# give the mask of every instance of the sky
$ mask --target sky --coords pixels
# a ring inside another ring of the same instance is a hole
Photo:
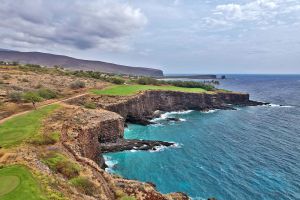
[[[227,73],[255,73],[272,74],[277,73],[300,74],[300,0],[142,0],[37,0],[33,1],[17,0],[0,0],[0,48],[24,51],[37,51],[67,55],[83,59],[89,59],[105,61],[132,66],[138,66],[162,69],[166,73],[182,73],[186,74],[197,73],[201,74],[214,73],[220,74]]]

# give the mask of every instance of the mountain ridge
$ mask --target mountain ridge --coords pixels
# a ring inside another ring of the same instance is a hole
[[[29,52],[13,51],[0,49],[0,60],[10,62],[14,61],[18,62],[22,64],[36,64],[46,66],[48,67],[59,66],[72,70],[97,71],[108,73],[123,74],[127,75],[150,76],[158,77],[163,76],[163,71],[158,69],[142,67],[132,67],[124,65],[111,63],[107,62],[92,60],[78,59],[73,57],[48,53],[38,52]]]

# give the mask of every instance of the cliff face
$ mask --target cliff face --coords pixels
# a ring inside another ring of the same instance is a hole
[[[128,120],[139,120],[153,117],[153,112],[157,110],[166,111],[191,110],[204,110],[211,109],[224,108],[228,107],[228,104],[239,105],[246,105],[251,104],[252,101],[249,100],[249,94],[245,94],[228,92],[212,93],[213,94],[205,93],[188,93],[172,91],[145,91],[145,92],[121,101],[114,103],[108,104],[103,102],[102,97],[92,97],[91,100],[97,103],[101,107],[107,110],[118,113],[123,117]]]
[[[96,110],[78,109],[73,115],[63,126],[64,140],[68,142],[69,146],[79,155],[90,159],[96,161],[101,167],[104,163],[104,159],[100,156],[101,152],[100,146],[100,142],[107,142],[114,141],[120,138],[123,138],[124,126],[124,119],[119,115],[115,113],[103,110]]]

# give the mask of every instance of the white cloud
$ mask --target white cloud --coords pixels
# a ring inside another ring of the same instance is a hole
[[[93,0],[89,1],[81,0],[50,1],[46,0],[29,1],[17,0],[13,1],[9,0],[0,0],[0,41],[7,45],[24,47],[29,46],[34,47],[49,46],[56,47],[56,46],[82,49],[97,48],[108,50],[125,49],[129,48],[126,38],[131,36],[134,32],[140,29],[147,23],[147,19],[139,9],[134,8],[127,4],[117,3],[113,1],[103,0]]]
[[[287,14],[292,14],[298,11],[300,7],[299,1],[291,0],[252,0],[247,3],[241,4],[234,3],[217,5],[213,11],[212,15],[209,17],[215,20],[222,21],[227,21],[228,24],[243,22],[252,22],[258,25],[266,25],[274,23],[276,24],[278,21],[283,22],[289,19],[290,21],[292,16],[289,17],[283,16]]]

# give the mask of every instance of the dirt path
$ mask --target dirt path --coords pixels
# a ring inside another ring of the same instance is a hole
[[[55,104],[63,103],[63,102],[76,98],[84,96],[88,94],[88,92],[84,93],[83,93],[70,97],[69,97],[65,99],[58,100],[50,103],[39,106],[36,107],[38,108],[43,108],[43,107]],[[29,111],[25,111],[18,113],[14,114],[6,118],[0,120],[0,124],[4,123],[4,122],[17,116],[19,116],[30,112],[34,110],[27,110]]]

